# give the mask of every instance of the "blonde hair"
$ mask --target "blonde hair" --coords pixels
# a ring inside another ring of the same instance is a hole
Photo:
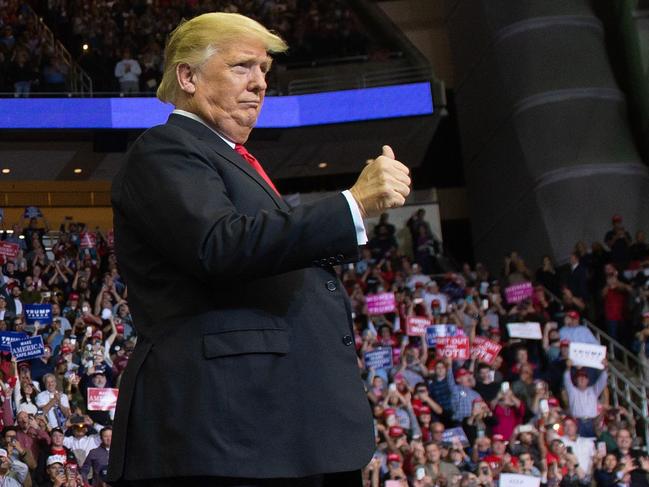
[[[280,53],[286,51],[288,47],[284,40],[251,18],[235,13],[212,12],[200,15],[188,21],[182,21],[170,34],[165,48],[163,77],[155,95],[162,101],[174,103],[177,99],[181,92],[176,76],[176,69],[179,64],[186,63],[192,68],[198,68],[222,47],[246,38],[261,41],[269,53]]]

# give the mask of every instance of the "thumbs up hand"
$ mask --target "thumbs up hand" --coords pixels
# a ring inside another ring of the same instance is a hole
[[[382,149],[382,155],[368,163],[353,186],[350,191],[358,205],[363,217],[371,217],[379,215],[388,209],[403,206],[405,199],[410,192],[410,184],[409,169],[395,158],[394,152],[390,146],[385,145]]]

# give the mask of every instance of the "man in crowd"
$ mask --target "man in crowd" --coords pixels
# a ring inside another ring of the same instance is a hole
[[[286,51],[286,43],[256,22],[239,14],[207,13],[183,23],[171,34],[165,53],[165,69],[157,97],[176,106],[166,125],[152,128],[134,143],[113,185],[116,249],[138,333],[138,343],[121,381],[110,459],[109,482],[137,485],[179,485],[179,477],[205,476],[187,481],[196,485],[218,483],[221,477],[238,478],[248,485],[257,485],[255,479],[282,478],[283,485],[359,485],[361,468],[369,462],[374,450],[371,416],[357,364],[348,298],[332,267],[358,260],[358,245],[368,242],[362,220],[403,204],[409,191],[408,169],[396,159],[390,147],[383,146],[383,154],[367,164],[351,190],[289,209],[260,163],[244,147],[259,114],[266,90],[265,77],[271,66],[270,53]],[[198,419],[173,426],[172,416]]]
[[[595,337],[587,326],[580,324],[580,314],[576,311],[572,310],[567,312],[564,319],[564,326],[559,331],[561,341],[562,340],[566,340],[570,342],[583,343],[599,345],[599,341]]]
[[[603,391],[606,386],[608,375],[606,369],[601,373],[593,385],[589,385],[589,379],[587,371],[583,368],[578,370],[576,374],[576,387],[573,383],[571,374],[572,372],[572,361],[568,360],[563,382],[567,393],[569,405],[569,410],[572,417],[576,418],[578,422],[579,434],[585,437],[592,437],[596,436],[594,421],[598,415],[597,409],[599,396]],[[606,357],[603,363],[606,368]]]
[[[108,464],[109,458],[109,453],[112,437],[112,427],[104,427],[100,432],[101,444],[97,447],[89,452],[83,464],[81,472],[85,478],[88,478],[90,473],[92,472],[92,483],[93,487],[96,487],[100,485],[100,471]]]

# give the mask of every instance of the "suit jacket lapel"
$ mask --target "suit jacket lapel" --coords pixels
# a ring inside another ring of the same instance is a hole
[[[206,141],[213,150],[221,157],[225,159],[239,168],[258,183],[261,187],[273,200],[280,209],[288,210],[289,206],[266,182],[253,167],[236,152],[222,139],[206,126],[199,122],[183,115],[171,114],[168,119],[168,123],[178,126],[186,130],[200,140]]]

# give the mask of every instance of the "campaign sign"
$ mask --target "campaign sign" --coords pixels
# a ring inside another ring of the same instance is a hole
[[[109,229],[106,236],[108,246],[112,248],[114,247],[114,231],[113,229]]]
[[[396,308],[395,297],[394,293],[390,292],[368,295],[367,294],[366,301],[368,314],[375,315],[394,312]]]
[[[91,388],[93,387],[87,389],[87,398],[88,410],[93,411],[110,411],[115,410],[118,396],[118,388]]]
[[[412,336],[421,336],[427,333],[427,328],[431,325],[431,321],[428,318],[416,316],[409,316],[407,319],[407,335]]]
[[[508,304],[513,304],[518,303],[526,299],[531,297],[533,294],[533,288],[531,282],[526,282],[517,284],[510,286],[505,289],[505,293],[506,299]]]
[[[499,487],[540,487],[541,478],[530,475],[517,474],[505,473],[501,473],[499,479]]]
[[[80,248],[96,248],[96,234],[91,232],[84,232],[80,234],[80,242],[79,244]]]
[[[51,304],[28,304],[23,307],[24,308],[26,323],[31,325],[37,322],[40,324],[50,324],[52,321],[52,308]]]
[[[436,349],[437,357],[447,357],[456,360],[464,360],[469,359],[469,337],[463,336],[452,336],[448,337],[437,337]]]
[[[435,325],[432,325],[426,328],[426,339],[428,347],[435,347],[437,342],[437,337],[454,336],[456,335],[456,326],[449,324],[439,324]]]
[[[44,345],[42,336],[38,335],[33,337],[22,340],[18,340],[10,342],[11,352],[16,361],[28,360],[40,357],[44,354]]]
[[[38,207],[34,206],[29,206],[25,208],[24,213],[24,218],[39,218],[43,216],[41,211]]]
[[[462,427],[454,427],[452,428],[445,429],[442,435],[442,442],[452,444],[455,437],[459,439],[463,447],[470,446],[469,441]]]
[[[595,368],[600,370],[604,368],[602,361],[606,356],[607,352],[605,346],[596,345],[583,343],[571,342],[569,346],[569,358],[575,366],[579,366]]]
[[[371,369],[378,369],[392,366],[392,347],[382,347],[372,351],[365,352],[364,357],[366,368]]]
[[[483,362],[489,365],[493,364],[496,358],[502,349],[501,345],[486,338],[481,336],[476,336],[472,345],[471,356],[480,362]]]
[[[4,241],[0,242],[0,255],[11,258],[16,258],[20,250],[20,246],[18,244]]]
[[[542,340],[542,335],[540,325],[540,323],[536,322],[526,322],[522,323],[511,323],[507,324],[508,332],[510,338],[518,338],[538,340]]]
[[[5,331],[0,333],[0,351],[11,352],[10,344],[12,341],[23,340],[29,337],[26,333],[22,332]]]

